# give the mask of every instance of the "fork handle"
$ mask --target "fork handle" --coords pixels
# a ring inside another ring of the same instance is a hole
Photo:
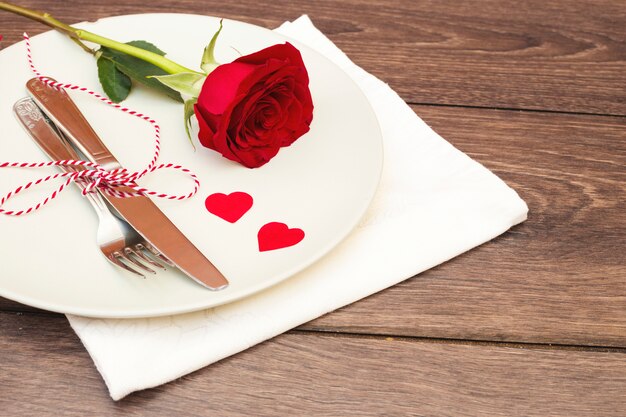
[[[14,112],[18,120],[26,129],[41,149],[53,160],[78,160],[80,159],[76,151],[59,135],[54,127],[44,114],[40,110],[32,99],[28,98],[23,98],[14,104]],[[75,166],[73,170],[78,171],[85,169],[81,166]]]
[[[119,168],[119,163],[104,144],[79,110],[74,102],[64,90],[51,87],[34,77],[25,84],[29,94],[37,104],[46,114],[67,136],[91,161],[97,163],[107,170]]]
[[[44,152],[53,160],[78,160],[79,156],[67,141],[59,135],[51,123],[36,105],[32,99],[28,98],[24,98],[15,103],[14,108],[14,112],[18,120],[24,127],[32,138]],[[99,193],[87,193],[88,200],[96,210],[99,217],[101,210],[109,209]],[[59,165],[58,168],[65,172],[78,172],[85,169],[81,166],[71,166]],[[83,191],[87,186],[81,181],[75,181],[75,184]]]

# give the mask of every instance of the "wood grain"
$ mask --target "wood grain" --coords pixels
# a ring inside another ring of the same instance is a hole
[[[530,207],[529,219],[502,236],[449,262],[388,290],[304,326],[308,329],[442,338],[617,346],[626,346],[626,199],[626,119],[500,111],[414,107],[415,111],[453,144],[492,170],[516,190]]]
[[[273,28],[286,20],[292,20],[305,13],[358,64],[388,82],[409,102],[420,103],[577,112],[626,115],[626,2],[609,0],[592,2],[528,0],[523,2],[512,0],[423,1],[387,0],[383,4],[374,1],[296,0],[246,1],[240,2],[183,0],[176,2],[157,2],[110,0],[106,2],[64,1],[21,1],[26,6],[45,10],[70,23],[123,14],[154,12],[177,12],[215,15]],[[1,11],[0,26],[8,44],[18,41],[25,30],[33,34],[48,30],[39,24]]]
[[[0,409],[4,415],[37,416],[54,413],[67,416],[102,415],[148,416],[152,415],[219,416],[253,415],[258,416],[294,415],[337,416],[542,416],[622,416],[626,411],[626,363],[624,353],[576,350],[531,349],[482,345],[428,343],[397,339],[337,337],[303,333],[287,334],[161,387],[133,394],[116,404],[110,400],[87,354],[63,318],[56,316],[37,316],[0,313],[0,349],[3,353],[0,360]]]
[[[69,23],[123,14],[151,12],[177,12],[217,15],[271,28],[305,14],[358,64],[390,84],[407,101],[418,105],[412,108],[450,142],[486,166],[517,190],[530,206],[529,220],[493,241],[403,283],[305,325],[300,328],[161,387],[134,394],[117,403],[112,402],[88,354],[63,317],[0,298],[0,415],[130,416],[171,415],[461,416],[626,416],[626,190],[626,3],[622,1],[464,0],[307,1],[301,0],[139,2],[112,0],[106,2],[31,0],[19,4],[47,11]],[[36,35],[47,27],[0,11],[2,47],[19,41],[23,30]]]

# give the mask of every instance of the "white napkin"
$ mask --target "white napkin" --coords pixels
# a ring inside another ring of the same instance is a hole
[[[526,219],[528,208],[515,192],[491,172],[452,146],[421,121],[398,95],[384,83],[357,66],[314,26],[306,15],[284,24],[277,31],[308,45],[332,60],[353,78],[368,97],[379,119],[384,139],[385,165],[377,195],[359,227],[341,244],[316,264],[279,285],[244,300],[200,312],[160,318],[138,319],[93,319],[68,315],[69,321],[89,352],[108,387],[112,398],[117,400],[134,391],[160,385],[234,354],[320,316],[398,283],[487,241]]]

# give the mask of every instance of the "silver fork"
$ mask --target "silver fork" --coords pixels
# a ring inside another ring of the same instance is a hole
[[[99,220],[97,232],[97,242],[103,254],[111,263],[132,273],[144,277],[143,271],[150,273],[156,273],[150,266],[165,269],[162,263],[172,265],[170,261],[161,254],[147,242],[125,221],[114,215],[98,191],[86,193],[88,200],[94,208]],[[17,101],[14,106],[14,112],[18,119],[31,137],[52,160],[80,159],[76,152],[52,123],[30,98],[24,98]],[[82,171],[83,167],[63,166],[58,167],[66,172]],[[85,182],[75,181],[77,185],[84,190],[86,186]]]
[[[90,192],[85,195],[94,208],[99,219],[97,233],[97,243],[105,257],[114,264],[135,274],[143,276],[144,275],[131,267],[132,266],[138,267],[142,270],[154,274],[154,270],[144,264],[164,269],[163,265],[149,258],[145,253],[148,251],[155,257],[160,257],[157,251],[150,245],[125,221],[119,218],[113,214],[102,197],[98,192]],[[75,182],[82,189],[86,188],[84,182]],[[74,171],[69,167],[61,167],[64,171],[69,172]]]

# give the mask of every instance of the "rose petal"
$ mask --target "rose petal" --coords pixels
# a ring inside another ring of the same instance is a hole
[[[202,144],[221,153],[227,158],[238,162],[248,167],[258,167],[263,165],[275,156],[281,146],[288,146],[308,130],[312,119],[313,105],[308,85],[309,79],[299,51],[289,43],[279,44],[237,59],[233,63],[221,65],[208,76],[202,89],[198,102],[194,108],[200,127],[199,138]]]

